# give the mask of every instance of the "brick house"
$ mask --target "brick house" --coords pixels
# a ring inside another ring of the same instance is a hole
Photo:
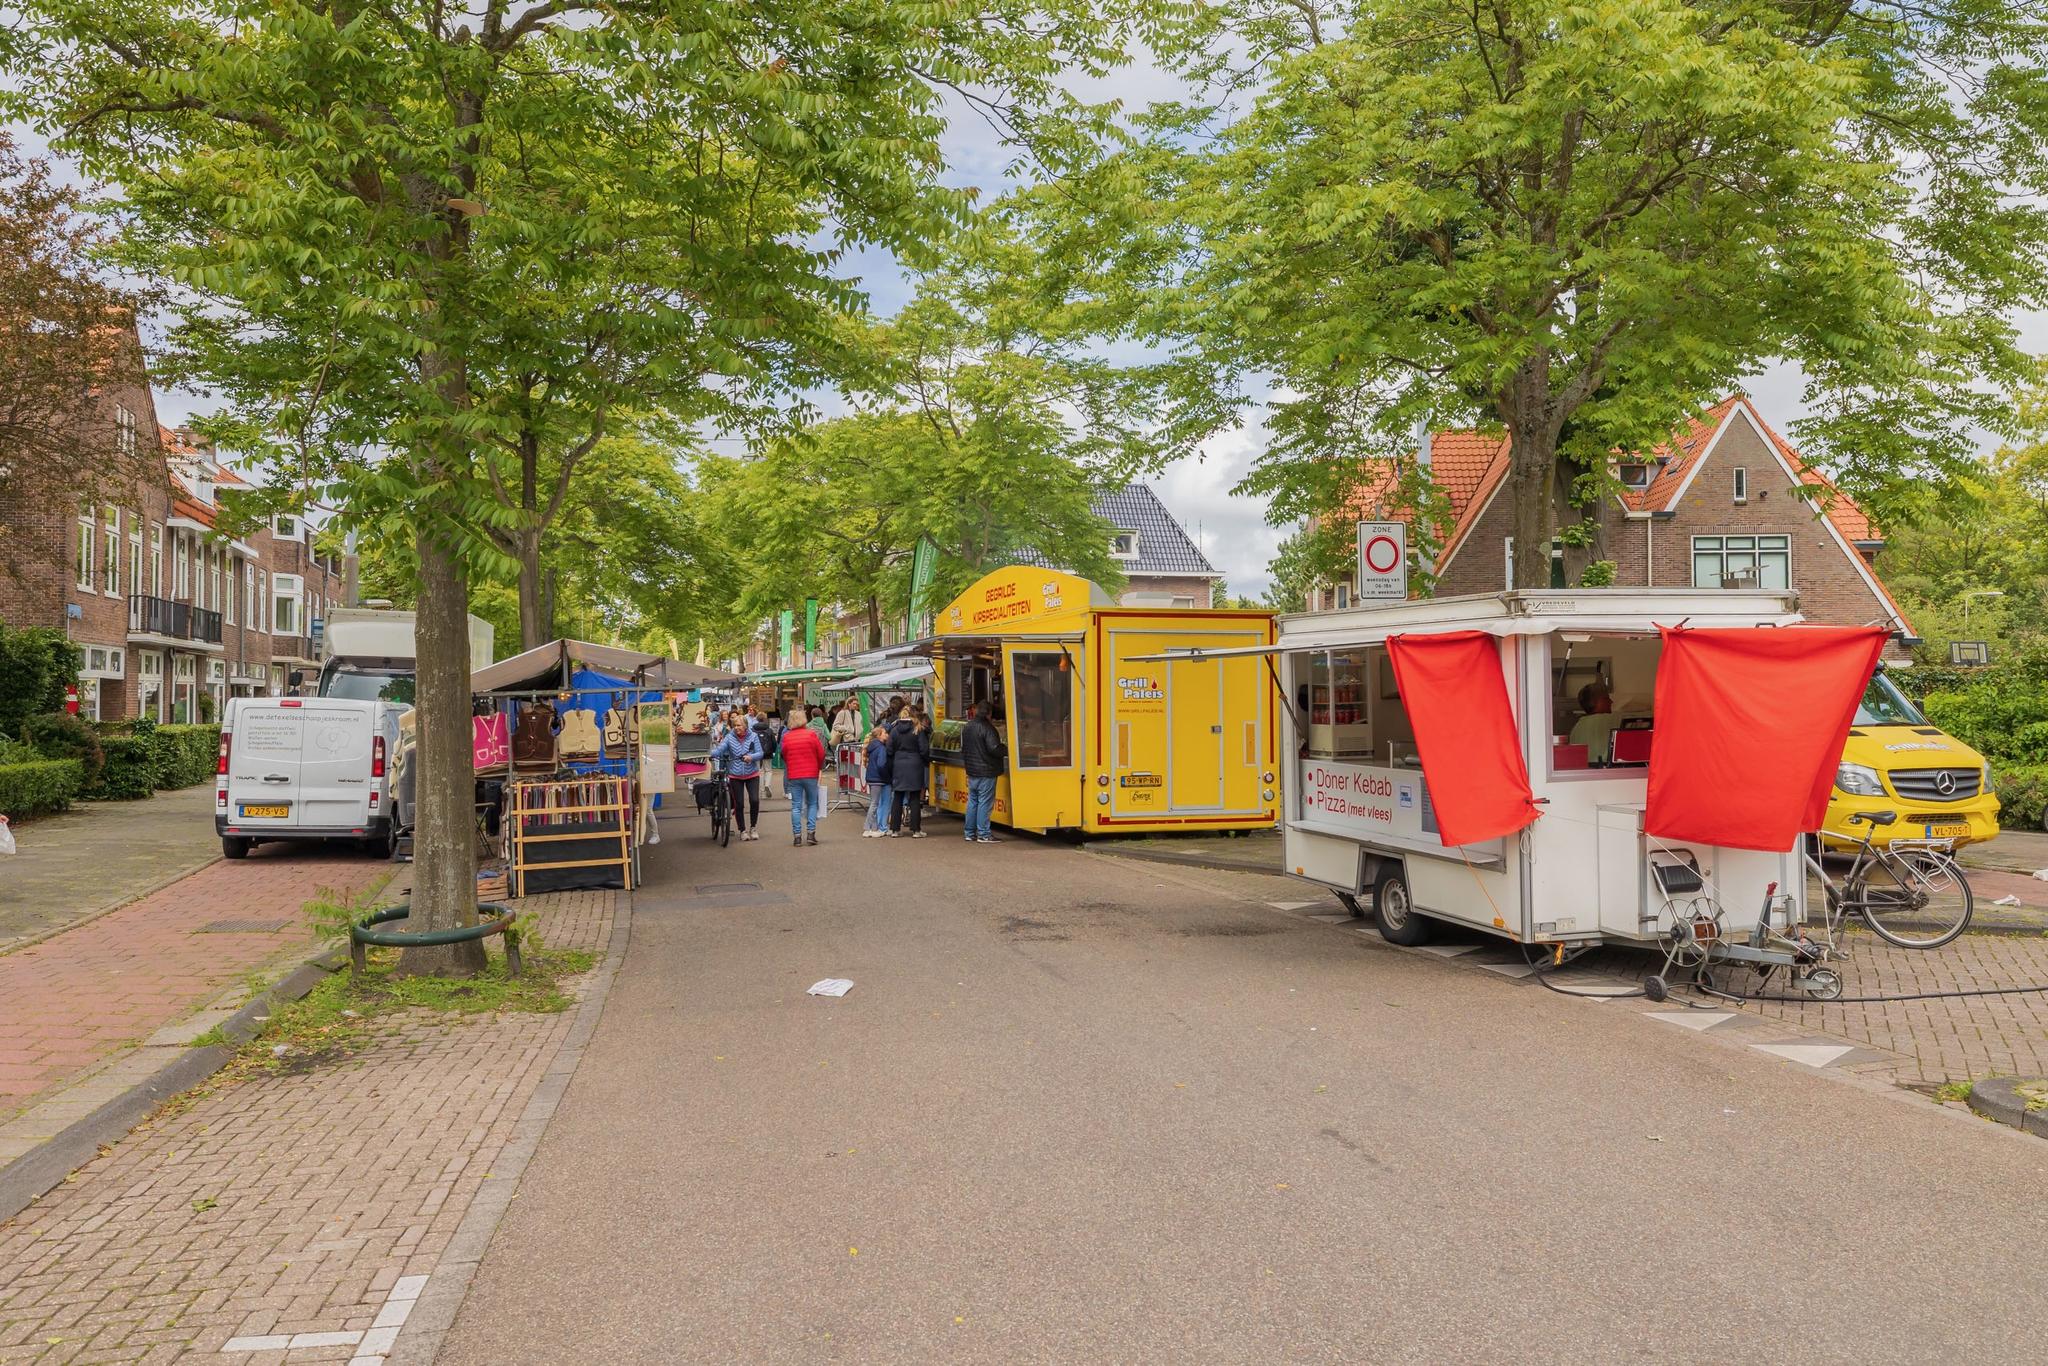
[[[79,654],[81,715],[110,721],[146,715],[165,722],[218,718],[228,697],[281,692],[292,668],[310,668],[309,625],[327,605],[349,600],[353,565],[313,555],[304,523],[285,517],[241,540],[217,531],[218,494],[247,482],[220,465],[204,441],[160,426],[149,387],[139,384],[95,392],[76,424],[76,441],[87,449],[110,442],[121,455],[139,455],[140,476],[101,506],[51,510],[40,520],[24,520],[13,572],[0,570],[0,620],[16,627],[48,626],[64,631]],[[132,326],[125,343],[140,348]]]
[[[1614,469],[1624,488],[1589,514],[1598,527],[1592,547],[1566,550],[1566,581],[1574,584],[1591,560],[1612,560],[1618,587],[1791,587],[1800,593],[1801,611],[1812,620],[1841,624],[1885,623],[1904,629],[1905,619],[1876,573],[1875,559],[1885,542],[1867,516],[1764,421],[1747,395],[1734,394],[1691,420],[1653,451],[1619,460]],[[1434,434],[1426,456],[1432,480],[1450,503],[1454,524],[1434,567],[1438,596],[1498,591],[1512,584],[1512,514],[1501,494],[1507,483],[1508,439],[1466,430]],[[1348,605],[1349,585],[1339,582],[1315,593],[1312,610]]]

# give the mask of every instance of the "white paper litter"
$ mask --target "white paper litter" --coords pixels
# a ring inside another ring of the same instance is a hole
[[[2009,894],[1996,899],[1992,904],[1999,906],[2018,906],[2022,905],[2021,899],[2014,895]]]
[[[807,994],[817,996],[842,997],[855,986],[851,979],[827,978],[816,983],[808,989]]]
[[[2048,881],[2048,869],[2040,869],[2034,871],[2031,876],[2039,880]]]

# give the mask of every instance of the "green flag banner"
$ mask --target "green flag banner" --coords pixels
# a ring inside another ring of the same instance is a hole
[[[805,604],[805,621],[804,648],[808,664],[808,657],[814,654],[816,648],[819,617],[819,600],[815,598],[807,598]]]
[[[904,629],[904,639],[909,640],[917,636],[917,623],[921,614],[928,606],[924,600],[936,571],[937,547],[929,538],[921,536],[914,549],[909,600]]]

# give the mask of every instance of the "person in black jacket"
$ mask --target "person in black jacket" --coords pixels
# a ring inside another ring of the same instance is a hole
[[[971,704],[961,739],[962,760],[967,778],[968,792],[965,813],[965,838],[969,843],[997,843],[990,830],[997,779],[1005,769],[1006,747],[1002,737],[986,715],[986,703]]]
[[[929,732],[919,725],[910,708],[905,706],[891,728],[888,749],[894,802],[889,817],[890,837],[898,837],[906,808],[908,812],[911,838],[924,838],[921,827],[922,805],[930,754]]]

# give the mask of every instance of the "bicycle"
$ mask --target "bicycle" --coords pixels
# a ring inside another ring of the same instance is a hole
[[[729,846],[733,823],[732,816],[730,786],[722,764],[712,764],[709,770],[709,775],[714,785],[710,804],[711,828],[711,838],[722,847]]]
[[[1830,941],[1837,939],[1841,923],[1850,915],[1858,916],[1878,937],[1895,946],[1910,949],[1933,949],[1950,943],[1968,927],[1974,910],[1973,894],[1948,840],[1896,840],[1881,849],[1873,846],[1875,831],[1898,821],[1896,811],[1852,814],[1848,822],[1867,826],[1851,866],[1839,884],[1829,877],[1818,856],[1810,852],[1805,860],[1822,885],[1827,904],[1827,931]]]

